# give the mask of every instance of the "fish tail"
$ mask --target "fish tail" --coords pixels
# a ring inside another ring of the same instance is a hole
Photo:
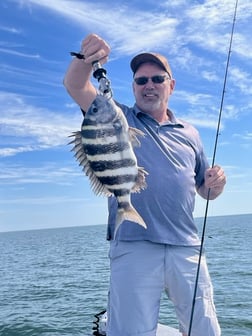
[[[134,222],[147,229],[146,223],[145,223],[143,219],[140,215],[132,205],[131,205],[126,208],[127,209],[121,208],[119,208],[117,214],[115,228],[114,236],[116,235],[117,231],[124,220],[128,220]]]

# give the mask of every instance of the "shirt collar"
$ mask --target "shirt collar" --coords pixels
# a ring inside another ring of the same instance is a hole
[[[162,123],[162,125],[170,125],[180,127],[184,127],[183,121],[179,119],[176,118],[173,112],[169,109],[167,109],[167,113],[169,116],[169,120],[166,120],[168,121]],[[145,115],[152,119],[152,117],[148,115],[148,114],[141,111],[135,103],[133,110],[133,112],[137,117],[140,114]]]

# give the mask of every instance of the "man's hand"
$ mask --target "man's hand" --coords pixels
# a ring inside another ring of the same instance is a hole
[[[110,46],[102,38],[95,34],[90,34],[82,41],[81,48],[81,52],[84,56],[85,57],[84,62],[89,64],[95,62],[93,61],[98,61],[102,64],[106,63],[108,59],[108,57],[110,53]]]
[[[226,178],[225,174],[223,170],[220,166],[216,165],[214,167],[210,168],[208,168],[205,172],[205,180],[203,185],[197,190],[200,195],[207,200],[209,188],[210,190],[209,199],[212,200],[219,196],[222,192],[226,183]]]

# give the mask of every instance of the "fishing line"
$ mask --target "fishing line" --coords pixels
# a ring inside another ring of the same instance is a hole
[[[226,89],[226,85],[229,65],[233,39],[236,17],[238,4],[238,0],[236,0],[233,18],[232,27],[229,46],[227,59],[225,73],[222,93],[219,113],[217,126],[215,140],[213,155],[212,162],[212,168],[214,165],[216,156],[218,141],[220,133],[220,129],[224,100]],[[206,227],[208,212],[210,196],[210,187],[208,191],[205,210],[203,226],[202,231],[202,235],[199,256],[198,265],[196,275],[194,293],[193,297],[192,304],[190,319],[188,334],[188,336],[191,336],[191,333],[193,321],[193,317],[195,308],[195,304],[199,279],[199,275],[202,255],[203,253],[204,240],[205,236]]]

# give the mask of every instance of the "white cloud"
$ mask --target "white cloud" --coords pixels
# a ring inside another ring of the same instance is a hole
[[[233,44],[232,52],[233,52],[245,59],[249,59],[249,61],[252,57],[252,46],[250,42],[251,37],[250,36],[251,33],[249,32],[243,31],[243,34],[236,32],[238,33],[234,33]]]
[[[209,27],[213,27],[220,24],[225,24],[230,22],[230,19],[233,19],[233,16],[235,7],[235,3],[228,0],[221,0],[223,1],[215,0],[207,0],[202,3],[194,4],[187,8],[187,13],[190,18],[195,20],[199,20]]]
[[[1,185],[10,185],[15,186],[25,184],[46,184],[71,185],[74,178],[79,177],[84,178],[85,176],[81,169],[78,169],[78,165],[75,165],[74,158],[70,166],[63,166],[56,162],[47,162],[40,166],[33,166],[29,167],[21,165],[15,164],[10,164],[0,165],[0,177]]]
[[[216,53],[226,53],[231,31],[231,27],[234,11],[234,4],[228,0],[208,0],[203,3],[194,2],[188,7],[188,1],[168,1],[158,4],[151,1],[146,3],[146,10],[137,2],[132,1],[127,5],[119,4],[116,2],[108,4],[100,1],[93,2],[83,1],[56,0],[52,1],[48,0],[28,0],[21,6],[28,7],[31,12],[33,6],[39,6],[48,10],[56,12],[60,15],[63,16],[73,24],[85,28],[89,31],[94,31],[107,39],[112,47],[112,53],[119,53],[119,55],[130,55],[143,50],[160,49],[174,55],[178,55],[180,51],[186,50],[186,45],[193,43],[207,50],[210,50]],[[252,49],[251,45],[242,33],[236,35],[240,42],[236,41],[237,48],[237,52],[244,57],[251,57]],[[239,3],[237,17],[242,22],[246,22],[252,12],[252,6],[249,0],[244,0],[242,4]],[[242,30],[249,32],[245,25]],[[151,11],[149,6],[152,6]]]
[[[66,145],[69,141],[68,136],[75,130],[80,128],[80,122],[81,118],[80,114],[75,114],[71,113],[71,118],[67,115],[62,114],[32,105],[26,102],[25,98],[21,95],[3,92],[0,92],[0,105],[6,108],[2,111],[0,124],[1,134],[4,140],[2,142],[2,147],[0,151],[0,155],[5,156],[17,154],[19,152],[39,150],[64,145]],[[4,147],[4,144],[8,138],[14,139],[16,136],[18,139],[18,143]]]
[[[16,154],[24,152],[28,152],[37,150],[41,149],[40,147],[28,146],[19,146],[17,147],[10,147],[0,148],[0,157],[7,157],[16,155]]]
[[[29,54],[21,52],[16,51],[11,49],[4,48],[0,48],[0,52],[5,53],[12,55],[28,58],[36,58],[36,59],[40,58],[40,55],[36,54]]]
[[[9,26],[6,26],[0,25],[0,30],[14,34],[21,34],[22,32],[22,30],[21,29]]]
[[[252,79],[251,75],[240,68],[234,67],[230,67],[229,74],[230,72],[230,80],[235,87],[240,88],[238,89],[242,92],[240,93],[251,96],[252,94]]]
[[[241,134],[239,133],[235,133],[233,136],[233,137],[238,138],[245,140],[249,140],[251,143],[252,145],[252,133],[251,131],[247,131]]]
[[[116,51],[121,54],[131,54],[141,50],[148,50],[162,46],[162,49],[169,40],[174,42],[176,39],[175,29],[179,21],[175,18],[173,18],[166,13],[156,12],[153,16],[153,12],[148,10],[144,11],[143,8],[139,8],[132,6],[123,6],[115,2],[108,5],[103,2],[90,2],[58,0],[51,1],[27,0],[26,5],[32,8],[31,5],[41,6],[49,10],[54,11],[68,19],[72,24],[84,27],[89,31],[94,31],[107,38],[113,47],[113,51]],[[136,20],[128,19],[136,17]],[[169,43],[169,49],[173,45]]]
[[[210,82],[215,82],[219,81],[219,77],[217,76],[216,72],[212,71],[202,71],[202,77],[209,81]]]

